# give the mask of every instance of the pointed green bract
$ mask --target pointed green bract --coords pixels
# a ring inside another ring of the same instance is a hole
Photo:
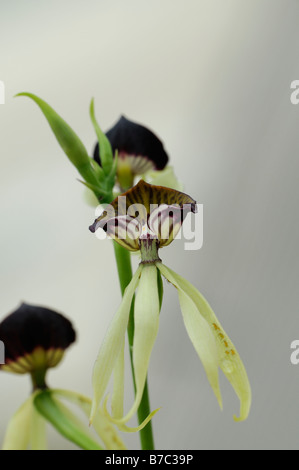
[[[71,128],[54,110],[54,109],[43,100],[34,94],[28,93],[20,93],[15,96],[25,96],[31,98],[40,108],[47,120],[58,142],[65,153],[74,166],[75,166],[84,179],[90,184],[97,185],[97,181],[86,149],[82,142],[76,134]]]
[[[94,101],[92,98],[90,106],[90,116],[98,139],[99,147],[99,151],[101,158],[101,162],[103,170],[106,175],[110,175],[113,165],[113,154],[110,142],[106,136],[102,131],[95,117],[94,106]]]
[[[174,278],[176,282],[185,293],[192,299],[201,315],[209,324],[216,341],[219,365],[234,389],[240,401],[240,418],[234,417],[235,421],[243,421],[247,419],[250,411],[252,398],[250,385],[244,365],[235,347],[230,339],[223,329],[216,316],[209,304],[199,291],[189,282],[168,268],[166,269]]]
[[[177,281],[175,275],[167,267],[160,263],[156,264],[163,276],[177,288],[185,326],[190,339],[203,365],[210,384],[214,392],[220,407],[222,410],[222,400],[219,386],[218,369],[218,359],[216,342],[209,324],[201,315],[193,301],[187,293],[182,289]]]
[[[92,382],[93,384],[93,398],[91,415],[90,420],[92,421],[99,407],[101,401],[104,396],[109,380],[111,376],[122,345],[128,323],[131,305],[135,290],[137,287],[142,269],[141,265],[136,272],[126,290],[121,304],[118,311],[114,317],[107,332],[100,349],[94,366]]]
[[[26,450],[28,446],[30,439],[30,431],[32,414],[33,406],[33,395],[31,395],[21,407],[17,411],[13,416],[10,421],[7,428],[3,443],[2,450]]]

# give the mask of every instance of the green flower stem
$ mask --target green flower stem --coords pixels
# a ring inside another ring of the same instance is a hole
[[[123,296],[125,289],[132,279],[132,270],[130,253],[120,245],[113,241],[121,290]],[[154,450],[154,441],[151,420],[140,432],[140,438],[142,450]],[[133,351],[134,327],[134,299],[133,299],[128,327],[128,337],[132,372],[135,392],[136,390],[133,363],[133,359],[132,355]],[[143,422],[146,417],[150,414],[150,405],[147,381],[146,380],[142,399],[138,411],[138,416],[139,424]]]
[[[31,376],[33,388],[33,390],[42,390],[47,388],[46,381],[45,383],[45,378],[47,370],[46,368],[40,368],[42,369],[38,369],[31,372]]]

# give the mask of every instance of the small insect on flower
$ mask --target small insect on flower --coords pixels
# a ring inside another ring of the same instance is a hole
[[[99,228],[104,230],[116,242],[131,251],[140,251],[141,263],[126,290],[120,307],[112,321],[98,355],[93,372],[93,405],[91,419],[95,416],[104,398],[110,377],[114,371],[114,387],[111,406],[113,422],[117,423],[120,429],[127,430],[126,423],[130,420],[139,407],[145,384],[151,354],[159,328],[159,317],[160,309],[158,279],[158,272],[175,287],[178,293],[184,323],[190,339],[204,367],[209,381],[222,409],[222,401],[217,371],[220,367],[231,384],[240,400],[240,417],[235,419],[240,422],[248,417],[251,404],[251,390],[246,371],[240,357],[230,339],[223,329],[211,307],[199,291],[187,281],[163,264],[159,256],[159,249],[168,246],[177,235],[188,212],[196,212],[196,202],[188,195],[168,188],[150,185],[141,180],[137,185],[114,200],[90,228],[93,233]],[[124,340],[132,301],[136,290],[134,321],[133,363],[136,386],[135,400],[127,415],[123,413]],[[102,405],[106,407],[106,399]]]
[[[3,450],[25,450],[30,446],[32,450],[42,450],[47,448],[45,424],[47,420],[64,436],[82,448],[89,449],[101,449],[100,445],[95,441],[89,430],[59,399],[62,398],[80,407],[86,415],[90,414],[91,400],[75,392],[48,388],[46,381],[46,376],[48,369],[56,367],[62,359],[65,351],[75,340],[76,334],[70,321],[62,315],[50,309],[23,303],[18,309],[6,317],[0,324],[0,340],[5,344],[5,364],[0,364],[0,370],[20,374],[30,374],[32,380],[33,390],[30,396],[12,417],[9,423],[3,443]],[[107,420],[106,416],[99,416],[93,426],[108,449],[116,448],[121,449],[125,448],[112,425]]]

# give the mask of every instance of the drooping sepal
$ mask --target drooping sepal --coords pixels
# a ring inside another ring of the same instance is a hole
[[[207,323],[214,337],[217,350],[217,361],[219,366],[231,384],[240,401],[240,414],[239,418],[234,416],[235,421],[242,421],[246,420],[250,412],[252,396],[250,384],[245,367],[235,347],[229,337],[224,330],[209,304],[199,291],[188,281],[180,276],[170,269],[161,264],[157,265],[163,275],[180,290],[184,292],[193,302],[197,309],[198,313]]]
[[[116,314],[113,318],[99,351],[93,370],[92,385],[93,383],[93,397],[90,421],[92,422],[96,415],[100,407],[101,402],[103,399],[109,381],[115,367],[115,365],[121,351],[129,319],[130,310],[133,297],[136,289],[138,285],[142,269],[141,265],[136,272],[126,290],[121,304]]]

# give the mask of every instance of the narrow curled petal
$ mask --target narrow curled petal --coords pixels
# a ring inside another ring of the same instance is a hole
[[[134,330],[133,355],[133,362],[136,390],[135,400],[132,407],[125,417],[120,420],[114,422],[125,423],[130,420],[138,408],[142,397],[148,369],[151,353],[157,336],[159,325],[159,299],[157,281],[157,271],[155,265],[145,265],[142,271],[138,290],[135,303]]]
[[[95,430],[104,444],[107,450],[125,450],[126,446],[121,439],[115,428],[102,412],[98,412],[93,422],[93,426]],[[52,394],[63,398],[74,404],[80,408],[88,418],[90,416],[91,408],[91,399],[87,397],[76,392],[64,390],[56,389],[52,390]]]
[[[93,400],[90,420],[92,421],[95,416],[106,389],[111,376],[125,336],[133,296],[139,282],[140,275],[143,267],[141,265],[136,272],[126,290],[121,304],[118,311],[114,317],[107,332],[98,354],[94,367],[92,380],[93,386]]]
[[[106,397],[103,403],[103,410],[104,411],[100,410],[100,413],[104,413],[107,418],[111,422],[117,425],[120,430],[127,433],[135,433],[140,431],[150,422],[153,417],[160,409],[160,408],[157,409],[151,412],[142,422],[139,426],[135,427],[130,427],[126,425],[123,423],[124,419],[120,419],[112,418],[107,409],[107,403],[109,396],[106,396]]]
[[[21,407],[17,411],[13,416],[10,421],[7,428],[3,443],[2,450],[26,450],[28,446],[30,439],[30,430],[32,414],[33,406],[33,395],[31,395]]]
[[[181,287],[176,278],[176,275],[160,262],[157,266],[163,276],[177,288],[184,322],[187,331],[190,339],[203,365],[210,384],[215,394],[221,409],[222,409],[222,400],[219,386],[218,369],[218,362],[217,347],[211,327],[204,317],[200,313],[196,305],[192,299]]]
[[[230,339],[223,329],[211,307],[206,300],[194,286],[186,280],[169,269],[168,272],[172,274],[178,284],[193,301],[196,305],[199,311],[209,324],[216,340],[219,365],[234,389],[240,401],[240,418],[234,417],[235,421],[242,421],[246,420],[249,414],[251,405],[251,389],[247,374],[243,363],[235,347]]]

